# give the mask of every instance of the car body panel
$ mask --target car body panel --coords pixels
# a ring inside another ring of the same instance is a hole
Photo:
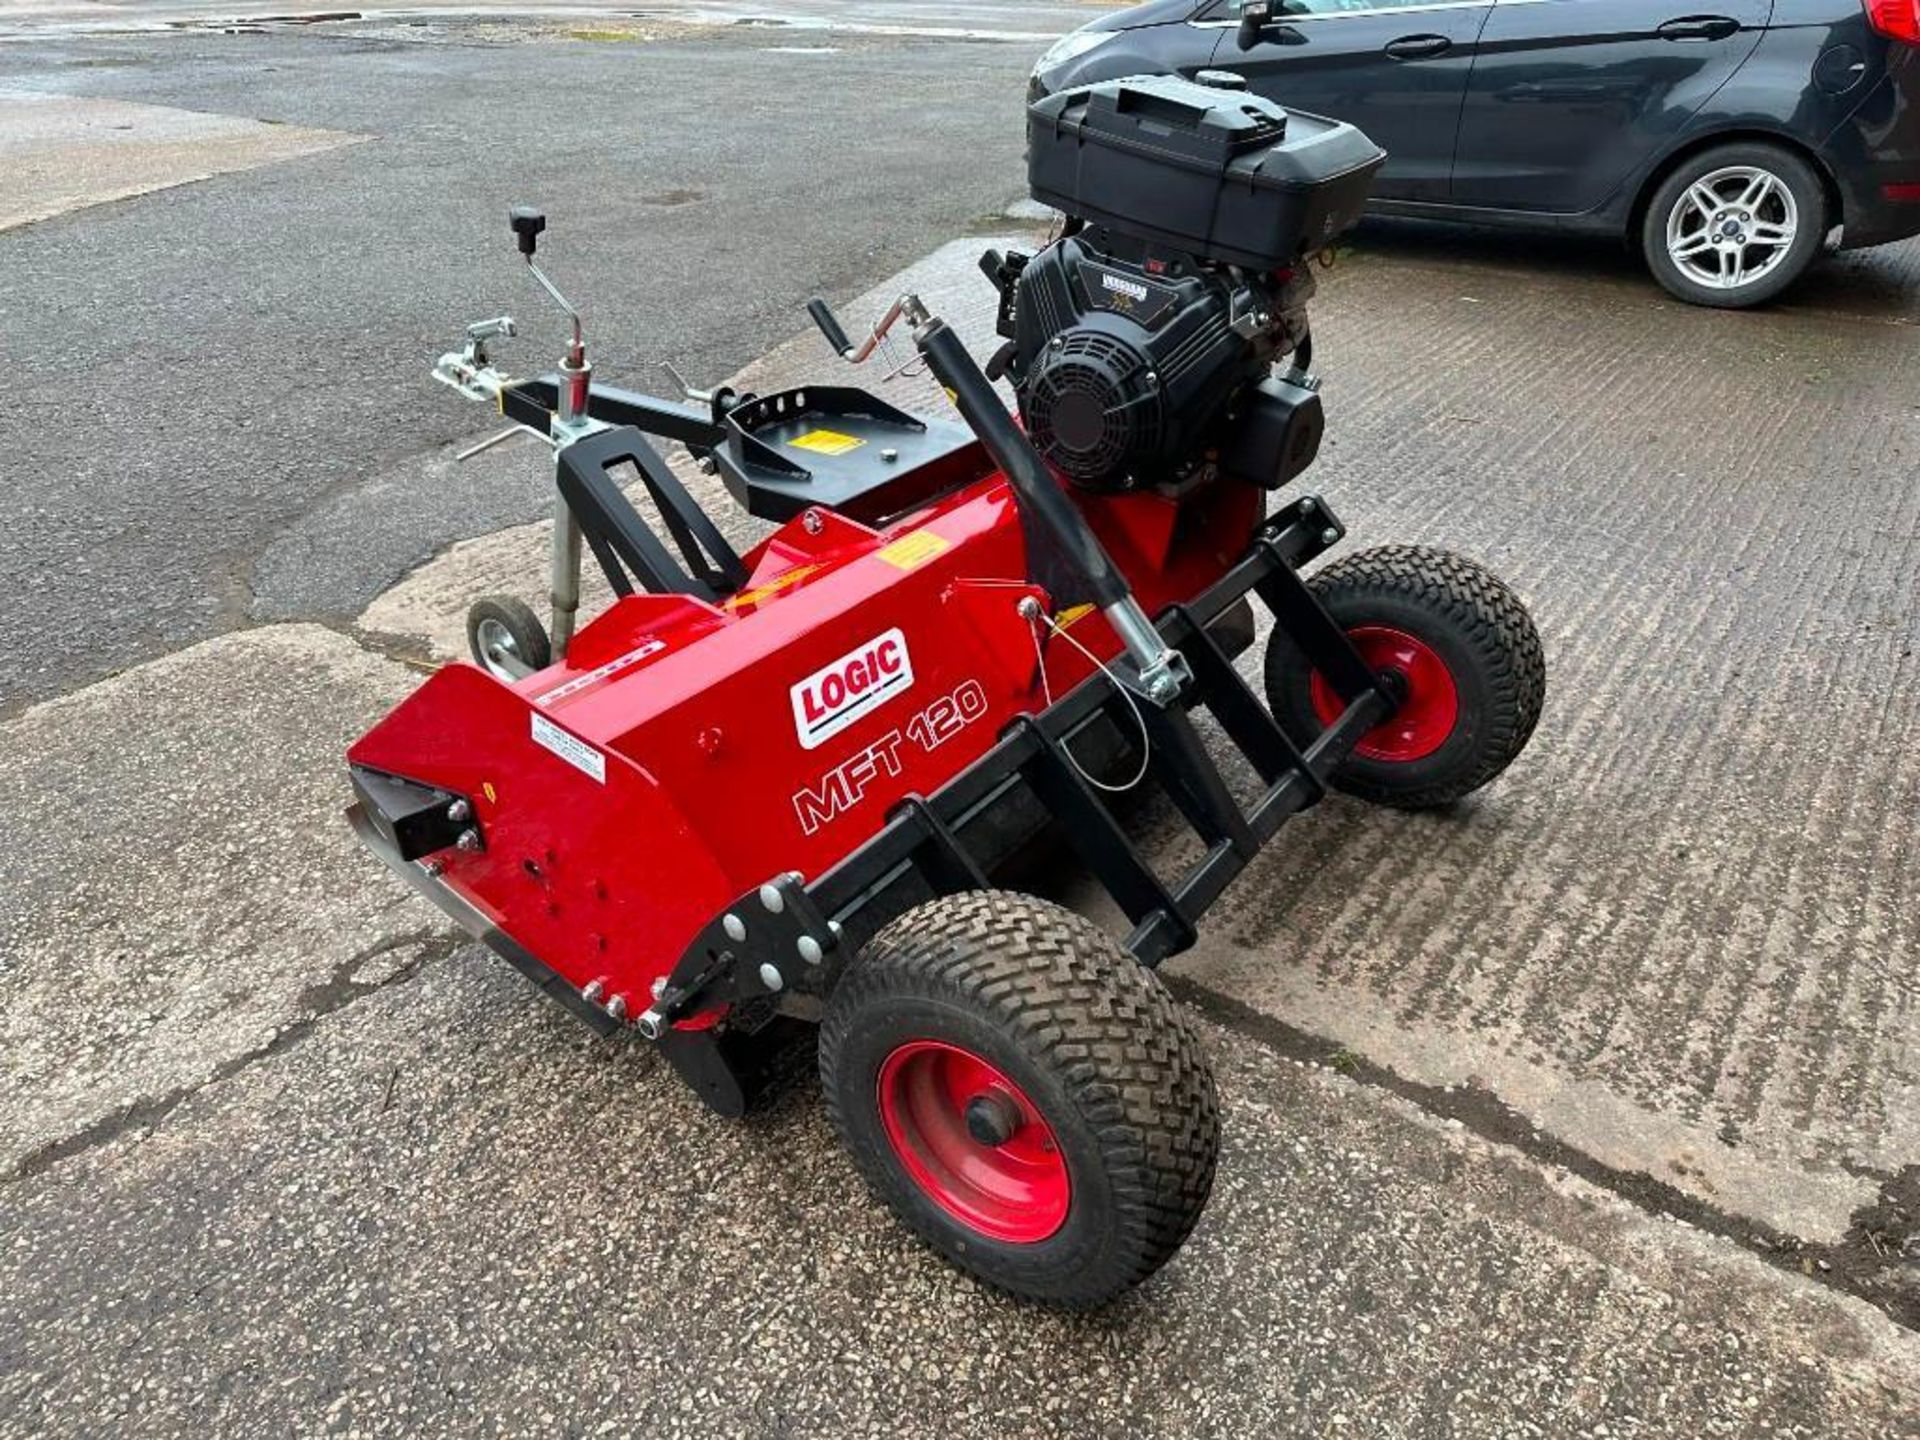
[[[1352,121],[1390,152],[1370,205],[1374,212],[1506,226],[1633,236],[1643,198],[1680,157],[1722,140],[1769,139],[1801,150],[1831,182],[1843,247],[1876,244],[1920,234],[1920,202],[1890,198],[1886,187],[1920,185],[1920,49],[1879,36],[1868,23],[1859,0],[1499,0],[1280,17],[1274,36],[1244,53],[1237,47],[1235,0],[1156,0],[1090,22],[1114,37],[1034,80],[1036,93],[1143,72],[1239,71],[1258,90],[1285,105]],[[1715,15],[1738,22],[1731,35],[1660,39],[1661,23]],[[1399,61],[1383,53],[1387,42],[1424,33],[1449,37],[1442,55]],[[1356,0],[1293,0],[1323,8]]]
[[[1760,42],[1773,0],[1499,0],[1481,36],[1462,112],[1450,201],[1504,209],[1576,212],[1601,207],[1625,179],[1682,136],[1703,107],[1732,78]]]
[[[1323,13],[1288,13],[1271,25],[1252,48],[1241,52],[1230,27],[1212,63],[1245,76],[1251,89],[1277,102],[1312,113],[1331,115],[1356,125],[1387,152],[1388,160],[1375,179],[1374,195],[1384,199],[1439,200],[1447,199],[1462,102],[1473,68],[1475,43],[1493,7],[1485,0],[1464,3],[1391,7],[1368,11],[1328,10]],[[1395,56],[1400,47],[1433,49],[1439,53]]]

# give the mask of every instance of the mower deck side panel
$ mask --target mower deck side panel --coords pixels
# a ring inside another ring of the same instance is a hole
[[[926,516],[910,528],[838,547],[805,585],[787,588],[684,647],[663,634],[669,648],[630,680],[615,680],[552,707],[552,714],[593,742],[644,765],[672,795],[705,849],[741,892],[787,869],[817,876],[884,826],[888,811],[908,794],[928,793],[991,747],[1002,725],[1039,702],[1029,662],[1013,684],[1006,663],[987,650],[978,629],[957,612],[951,593],[962,576],[1002,579],[1009,613],[1022,592],[1023,549],[1010,495],[1002,485]],[[1012,639],[1031,658],[1031,639],[1022,626]]]
[[[736,893],[667,791],[648,770],[557,723],[524,693],[463,662],[444,667],[351,748],[349,762],[469,797],[483,849],[439,851],[437,881],[578,989],[599,981],[607,1001],[624,994],[630,1012],[645,1008],[650,980],[670,969],[688,938]]]
[[[738,897],[786,871],[817,879],[877,836],[910,798],[931,796],[995,749],[1010,728],[1086,681],[1094,666],[1073,646],[1048,637],[1043,686],[1030,627],[1014,610],[1029,585],[1026,541],[1012,487],[996,475],[877,530],[828,510],[794,519],[747,554],[748,584],[719,602],[674,593],[625,595],[581,629],[562,661],[509,685],[466,663],[443,668],[351,750],[349,762],[472,799],[483,851],[441,850],[430,878],[568,983],[637,1015],[702,930]],[[1195,595],[1232,567],[1264,505],[1252,487],[1222,487],[1226,509],[1187,523],[1194,501],[1072,495],[1136,572],[1139,597],[1153,611]],[[1080,608],[1062,617],[1073,639],[1104,660],[1121,648],[1102,614]]]

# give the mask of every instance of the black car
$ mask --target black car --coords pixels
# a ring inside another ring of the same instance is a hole
[[[1678,298],[1708,306],[1741,307],[1772,299],[1802,274],[1837,228],[1843,249],[1879,244],[1920,234],[1920,0],[1317,0],[1149,0],[1062,37],[1035,66],[1032,94],[1143,72],[1235,71],[1255,91],[1290,107],[1354,122],[1389,153],[1370,208],[1383,213],[1622,235],[1640,249],[1657,279]]]

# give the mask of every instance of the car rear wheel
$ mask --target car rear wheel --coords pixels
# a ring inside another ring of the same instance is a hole
[[[1829,225],[1827,199],[1821,180],[1809,164],[1786,149],[1761,143],[1735,143],[1712,148],[1687,159],[1657,187],[1645,211],[1640,240],[1650,270],[1666,290],[1688,303],[1720,308],[1743,308],[1771,300],[1797,281],[1821,251]]]

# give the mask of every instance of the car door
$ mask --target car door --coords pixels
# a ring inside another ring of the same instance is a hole
[[[1397,3],[1393,0],[1276,0],[1272,19],[1250,50],[1237,49],[1235,30],[1229,29],[1214,55],[1213,66],[1245,75],[1250,89],[1285,106],[1354,123],[1388,154],[1372,190],[1377,199],[1445,200],[1460,110],[1472,65],[1476,38],[1491,9],[1491,0],[1459,0],[1455,3]],[[1216,18],[1238,25],[1238,0],[1223,0]]]
[[[1677,134],[1753,53],[1769,20],[1773,0],[1498,0],[1480,38],[1459,129],[1452,200],[1466,206],[1567,213],[1585,212],[1603,205],[1629,176]]]

